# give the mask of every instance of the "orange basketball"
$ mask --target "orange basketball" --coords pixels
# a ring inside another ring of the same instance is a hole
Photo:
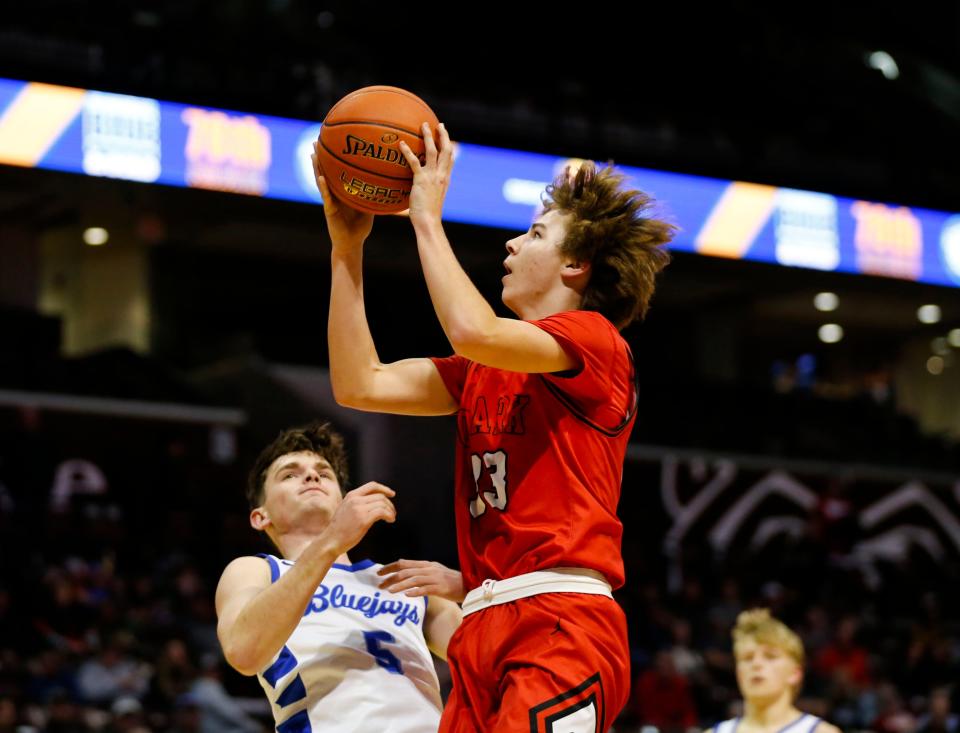
[[[341,201],[353,208],[375,214],[394,213],[408,209],[413,173],[398,146],[402,139],[422,161],[425,148],[421,128],[422,122],[429,122],[433,131],[438,125],[437,117],[425,102],[415,95],[403,89],[387,86],[370,86],[355,91],[345,96],[331,108],[322,124],[317,149],[318,162],[331,192]]]

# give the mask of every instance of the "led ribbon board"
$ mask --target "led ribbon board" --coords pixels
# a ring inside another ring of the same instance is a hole
[[[320,131],[318,123],[159,101],[154,99],[0,79],[0,163],[183,187],[207,189],[319,204],[308,154]],[[835,197],[829,194],[671,173],[623,166],[632,183],[657,199],[661,214],[681,227],[672,249],[708,255],[859,274],[879,275],[960,288],[960,214]],[[444,211],[448,221],[513,229],[526,229],[535,213],[544,187],[574,159],[458,143],[453,176]]]

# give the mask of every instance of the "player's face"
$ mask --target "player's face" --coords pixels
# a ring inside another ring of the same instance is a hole
[[[741,693],[745,699],[775,699],[785,694],[792,695],[793,686],[800,682],[802,672],[797,662],[781,648],[768,644],[758,643],[752,639],[745,639],[738,644],[735,651],[737,680]]]
[[[330,464],[322,456],[310,451],[287,453],[275,459],[267,471],[265,483],[265,507],[272,523],[276,528],[285,530],[305,520],[329,519],[341,502],[342,497],[338,480]]]
[[[526,311],[537,304],[554,289],[562,286],[561,274],[568,259],[561,254],[559,247],[566,235],[570,215],[556,210],[551,210],[537,219],[527,231],[506,243],[508,255],[504,261],[505,273],[503,280],[502,302],[519,316],[523,318]]]

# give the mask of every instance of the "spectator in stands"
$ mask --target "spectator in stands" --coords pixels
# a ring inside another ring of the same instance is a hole
[[[917,722],[915,716],[905,707],[902,696],[894,685],[888,682],[884,682],[877,687],[876,694],[876,705],[878,714],[873,721],[866,721],[870,729],[876,733],[911,733],[917,729]]]
[[[72,700],[68,693],[64,691],[53,691],[47,703],[47,721],[43,729],[45,733],[88,733],[88,728],[84,722],[82,708]]]
[[[263,733],[264,727],[246,713],[240,706],[227,692],[222,684],[221,661],[217,655],[208,654],[201,660],[202,674],[191,687],[190,694],[200,710],[200,733]]]
[[[869,685],[871,681],[868,664],[868,657],[866,649],[855,641],[859,623],[855,616],[849,615],[843,618],[838,625],[833,641],[821,651],[816,661],[818,671],[837,685],[857,690]]]
[[[960,730],[960,717],[955,713],[951,712],[951,690],[945,686],[933,691],[930,697],[928,711],[917,722],[917,733],[955,733]]]
[[[17,706],[12,699],[4,697],[0,697],[0,733],[16,733],[19,721],[19,714]]]
[[[673,643],[669,651],[671,655],[674,667],[677,673],[689,680],[702,675],[704,667],[703,656],[694,647],[690,623],[684,619],[676,619],[672,625]]]
[[[916,626],[907,654],[907,661],[903,676],[903,686],[907,692],[919,695],[927,694],[931,689],[957,681],[960,677],[960,666],[954,650],[954,642],[942,633],[942,629],[929,627],[925,628]]]
[[[678,733],[696,725],[698,721],[696,709],[687,679],[676,672],[671,652],[664,650],[655,654],[653,667],[643,672],[635,682],[633,693],[633,704],[636,715],[643,724],[657,727],[661,733]]]
[[[171,726],[165,733],[201,733],[201,712],[196,699],[191,693],[185,693],[177,698],[173,706]]]
[[[122,695],[128,695],[137,698],[143,697],[147,691],[152,670],[148,665],[134,658],[128,651],[133,641],[129,634],[118,632],[113,634],[95,658],[87,661],[80,667],[77,677],[78,690],[84,700],[95,703],[108,704]]]
[[[197,676],[197,672],[191,660],[187,645],[183,639],[179,638],[167,640],[155,665],[155,673],[152,680],[150,700],[157,707],[169,709],[180,696],[187,692]]]
[[[27,662],[27,670],[29,677],[25,691],[28,698],[33,701],[45,701],[53,690],[63,690],[73,699],[78,695],[75,672],[71,669],[66,655],[60,649],[45,649]]]
[[[143,707],[136,697],[124,696],[116,699],[111,706],[112,719],[108,729],[108,733],[150,733],[149,728],[144,724]]]

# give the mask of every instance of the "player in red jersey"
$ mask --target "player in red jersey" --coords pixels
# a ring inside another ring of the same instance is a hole
[[[441,226],[441,213],[453,165],[452,144],[442,124],[435,134],[424,124],[426,154],[422,164],[405,145],[400,146],[415,176],[409,207],[423,270],[437,316],[456,354],[448,358],[408,359],[385,365],[379,360],[366,319],[362,288],[362,245],[372,229],[372,217],[336,203],[314,163],[332,244],[332,279],[328,329],[332,382],[337,402],[362,410],[418,415],[458,414],[456,517],[460,560],[466,594],[463,604],[465,620],[448,647],[454,686],[441,722],[441,731],[552,731],[600,733],[607,730],[626,700],[629,688],[629,654],[624,615],[610,593],[623,583],[622,526],[616,515],[625,450],[638,402],[631,351],[617,331],[645,313],[657,274],[669,260],[663,248],[674,227],[647,215],[651,201],[644,193],[626,189],[622,175],[587,163],[549,185],[543,212],[525,233],[507,242],[502,300],[520,319],[498,318],[459,265]],[[433,583],[424,563],[395,563],[386,584],[396,591]]]

